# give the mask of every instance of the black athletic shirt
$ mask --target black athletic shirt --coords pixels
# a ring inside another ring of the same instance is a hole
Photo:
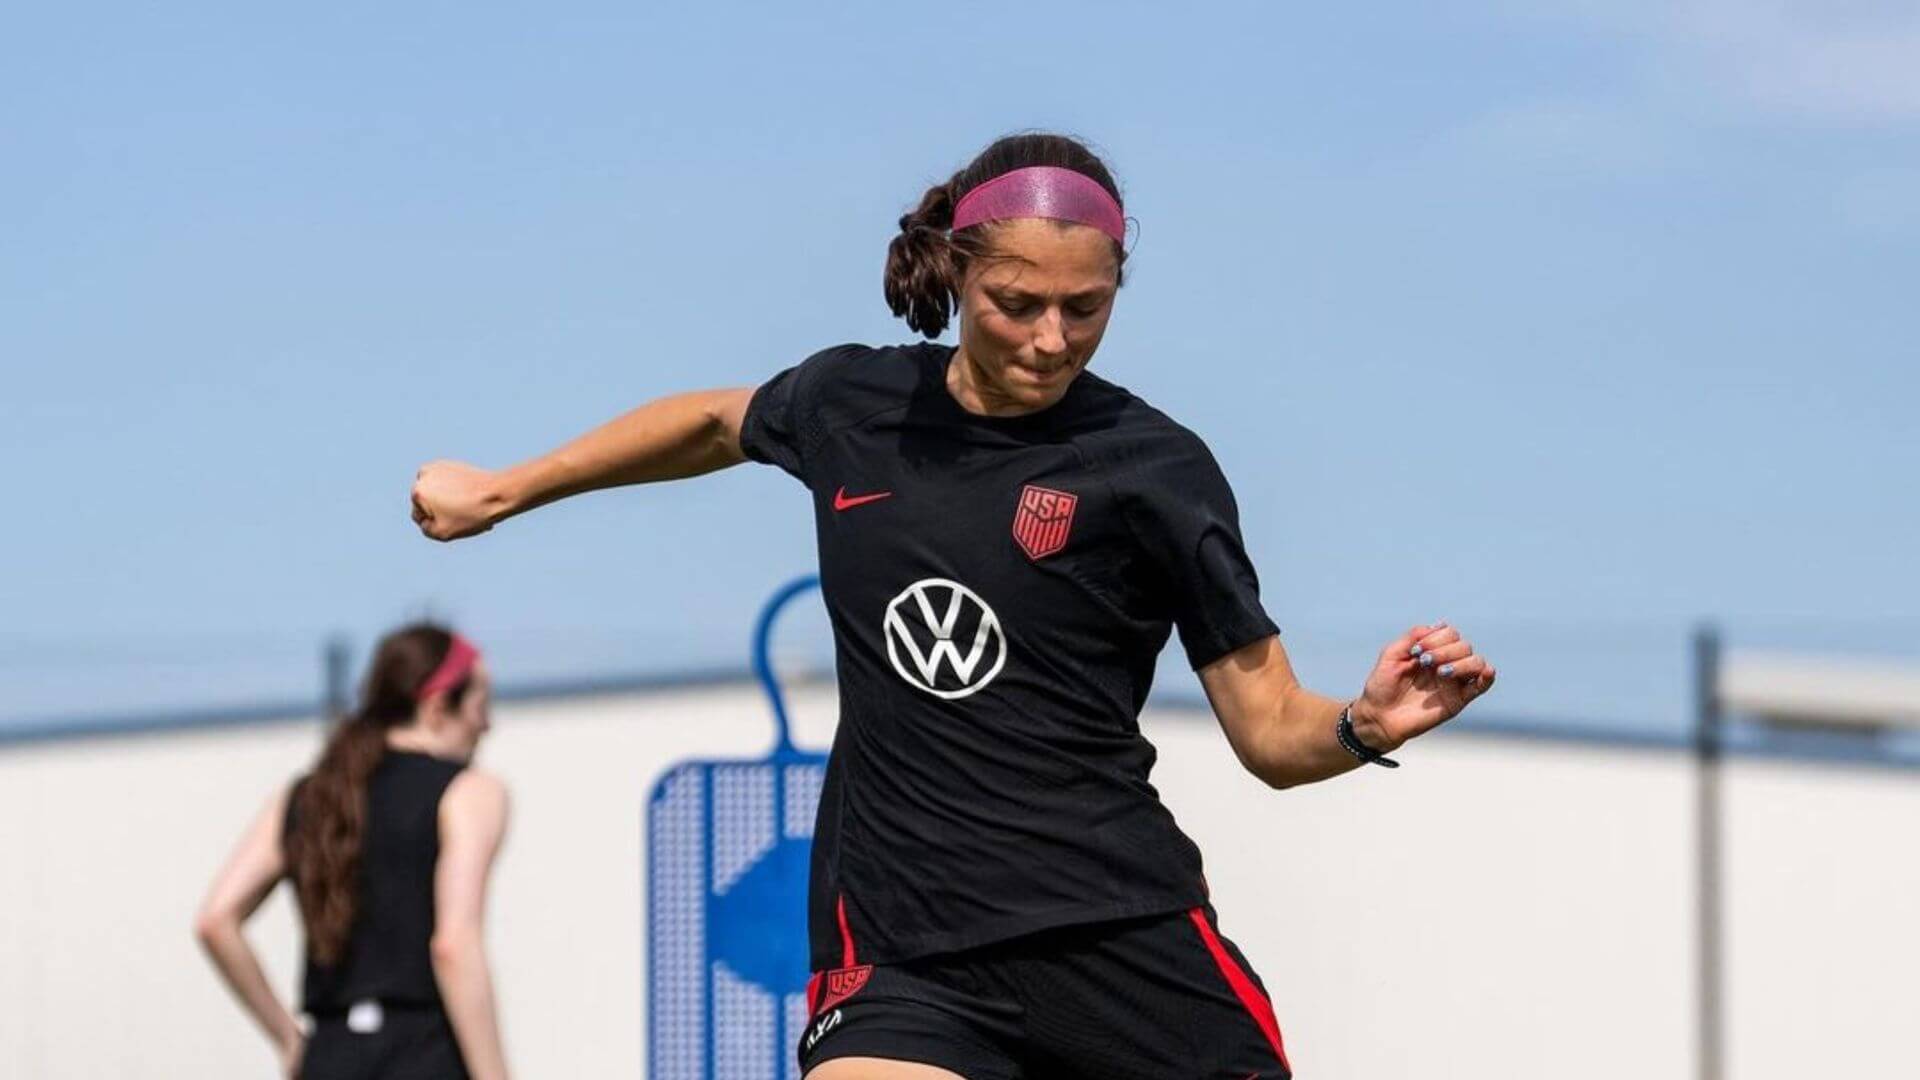
[[[889,962],[980,945],[1047,928],[1191,908],[1205,900],[1200,857],[1147,780],[1156,754],[1136,725],[1160,654],[1174,625],[1195,668],[1278,631],[1261,606],[1229,486],[1202,440],[1120,387],[1083,372],[1054,407],[1016,418],[969,414],[944,386],[952,347],[922,344],[885,348],[848,345],[827,350],[765,383],[751,399],[740,439],[746,455],[799,477],[813,492],[823,588],[835,635],[841,714],[814,835],[809,906],[814,969],[841,967],[851,946],[859,962]]]
[[[426,755],[389,749],[370,777],[356,915],[342,959],[333,966],[322,966],[307,958],[303,988],[303,1009],[316,1016],[343,1013],[357,1002],[373,998],[389,1005],[440,1007],[441,1001],[431,962],[430,943],[434,926],[434,877],[439,849],[438,807],[443,794],[464,765]],[[297,829],[297,784],[288,810],[284,836]]]

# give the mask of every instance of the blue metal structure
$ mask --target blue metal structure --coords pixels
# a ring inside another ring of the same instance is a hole
[[[777,738],[772,753],[758,760],[697,760],[676,765],[659,779],[649,797],[646,823],[648,876],[648,1075],[655,1080],[799,1080],[795,1049],[807,1021],[805,988],[807,980],[806,894],[809,852],[826,757],[794,746],[784,699],[771,663],[770,644],[775,619],[788,602],[819,585],[816,576],[789,582],[763,608],[754,635],[753,668],[772,709]]]

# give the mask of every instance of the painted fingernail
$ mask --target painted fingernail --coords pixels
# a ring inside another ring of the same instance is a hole
[[[1421,656],[1424,651],[1422,645],[1416,644],[1410,648],[1410,656],[1415,657]]]
[[[1434,655],[1430,653],[1426,653],[1419,657],[1419,664],[1423,667],[1432,667],[1435,660]]]
[[[1455,670],[1453,664],[1445,664],[1440,667],[1439,674],[1443,676],[1451,676]]]

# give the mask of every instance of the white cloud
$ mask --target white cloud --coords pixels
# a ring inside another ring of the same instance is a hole
[[[1807,119],[1850,121],[1920,121],[1920,4],[1910,0],[1676,0],[1660,4],[1645,0],[1561,0],[1543,5],[1509,6],[1505,9],[1516,18],[1574,23],[1586,30],[1641,42],[1647,45],[1646,72],[1662,89],[1695,88],[1714,100]]]
[[[1828,118],[1920,119],[1920,5],[1797,0],[1765,2],[1726,0],[1691,0],[1679,6],[1677,45],[1703,65],[1706,75],[1732,93],[1768,109]]]

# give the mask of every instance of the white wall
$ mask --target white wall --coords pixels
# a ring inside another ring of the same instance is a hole
[[[1332,783],[1275,794],[1240,772],[1210,719],[1165,712],[1147,719],[1163,758],[1155,782],[1205,852],[1222,923],[1266,979],[1299,1074],[1314,1078],[1690,1078],[1693,1073],[1692,787],[1686,759],[1657,751],[1444,735],[1408,750],[1401,771],[1367,770]],[[204,883],[273,786],[303,769],[319,738],[312,722],[0,748],[0,1078],[266,1076],[271,1060],[193,947],[188,924]],[[680,759],[757,755],[767,749],[768,727],[758,692],[742,687],[502,704],[483,760],[512,785],[515,821],[499,873],[492,939],[510,1048],[522,1077],[635,1077],[643,1074],[642,804],[654,777]],[[1727,777],[1731,1079],[1914,1076],[1904,1025],[1920,1003],[1919,847],[1920,777],[1910,773],[1735,762]],[[283,889],[254,924],[275,981],[291,989],[296,963],[293,917]],[[824,746],[832,721],[831,690],[817,687],[793,695],[804,742]]]
[[[1728,919],[1729,1065],[1733,1076],[1920,1077],[1916,1036],[1920,1021],[1920,772],[1833,771],[1774,763],[1739,763],[1727,788],[1730,843],[1726,888],[1735,899]]]

